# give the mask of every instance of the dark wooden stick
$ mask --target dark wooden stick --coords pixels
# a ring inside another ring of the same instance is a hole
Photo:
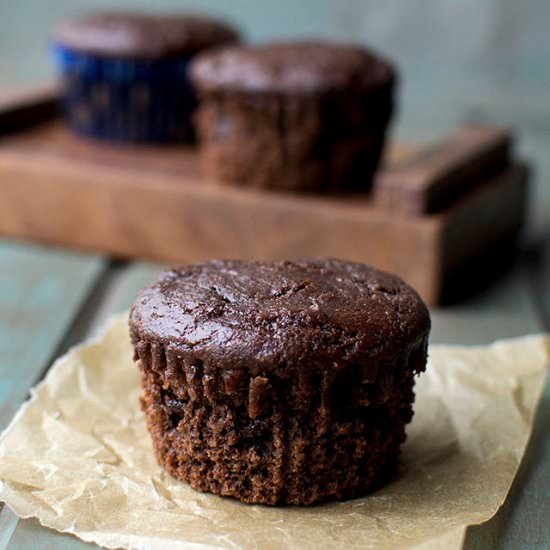
[[[377,206],[405,213],[418,215],[440,211],[467,192],[504,169],[508,164],[511,142],[510,132],[492,127],[467,126],[459,129],[437,144],[421,151],[397,166],[380,172],[375,179],[373,195],[374,202]]]

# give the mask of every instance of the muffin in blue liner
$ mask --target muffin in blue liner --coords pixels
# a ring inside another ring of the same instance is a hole
[[[239,41],[235,29],[215,20],[197,16],[102,13],[65,21],[54,34],[54,52],[62,75],[64,112],[68,123],[77,133],[96,138],[126,142],[169,142],[192,138],[194,133],[191,118],[198,101],[187,75],[188,62],[199,52],[209,48]]]

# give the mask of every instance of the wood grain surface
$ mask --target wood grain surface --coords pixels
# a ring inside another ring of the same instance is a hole
[[[450,271],[481,253],[498,239],[513,239],[523,221],[526,190],[526,171],[515,169],[482,185],[444,210],[429,216],[413,217],[373,207],[370,194],[329,196],[311,195],[293,195],[233,187],[201,179],[197,156],[192,148],[116,147],[76,138],[54,122],[0,141],[0,191],[4,199],[0,204],[0,233],[44,242],[59,243],[128,258],[151,258],[170,262],[199,261],[214,257],[270,259],[315,256],[339,257],[369,263],[399,275],[416,288],[428,303],[437,304]]]
[[[509,161],[512,136],[510,132],[494,127],[475,125],[464,125],[430,147],[424,148],[421,152],[410,159],[379,173],[375,179],[374,192],[374,203],[383,208],[416,215],[439,211],[483,181],[496,175],[504,169]]]

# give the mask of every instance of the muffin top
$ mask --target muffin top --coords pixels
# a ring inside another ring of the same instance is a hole
[[[361,89],[366,89],[384,84],[393,83],[395,76],[393,68],[389,63],[373,53],[359,46],[317,41],[274,43],[268,45],[256,46],[228,47],[200,55],[194,62],[191,68],[191,74],[195,84],[200,89],[207,90],[290,93],[310,93],[336,90],[352,86]]]
[[[290,366],[305,368],[313,365],[336,366],[382,357],[389,359],[402,355],[406,349],[416,345],[428,335],[430,324],[427,308],[414,290],[397,277],[361,264],[331,259],[308,260],[288,262],[211,261],[205,264],[176,267],[163,273],[155,284],[141,291],[130,312],[130,329],[133,339],[158,343],[180,355],[217,363],[222,366],[263,371],[279,371]]]
[[[150,59],[176,55],[191,55],[206,48],[218,45],[238,42],[239,36],[237,31],[226,24],[214,19],[193,15],[102,12],[65,20],[54,32],[54,41],[68,48],[93,54],[125,58]]]

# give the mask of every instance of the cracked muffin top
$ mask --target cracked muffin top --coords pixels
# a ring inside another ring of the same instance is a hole
[[[395,72],[392,65],[376,54],[358,45],[309,40],[311,41],[281,42],[255,46],[226,47],[202,54],[194,61],[191,72],[195,85],[204,90],[225,90],[257,92],[300,93],[323,92],[351,87],[363,90],[394,82]]]
[[[195,360],[219,364],[223,368],[245,368],[284,375],[285,371],[320,366],[324,369],[379,359],[391,359],[403,354],[403,349],[416,347],[428,336],[430,321],[428,310],[416,292],[396,276],[358,263],[332,259],[260,262],[216,260],[203,264],[176,267],[162,273],[157,282],[141,291],[132,307],[130,315],[130,331],[134,341],[145,339],[159,344],[169,352]]]

